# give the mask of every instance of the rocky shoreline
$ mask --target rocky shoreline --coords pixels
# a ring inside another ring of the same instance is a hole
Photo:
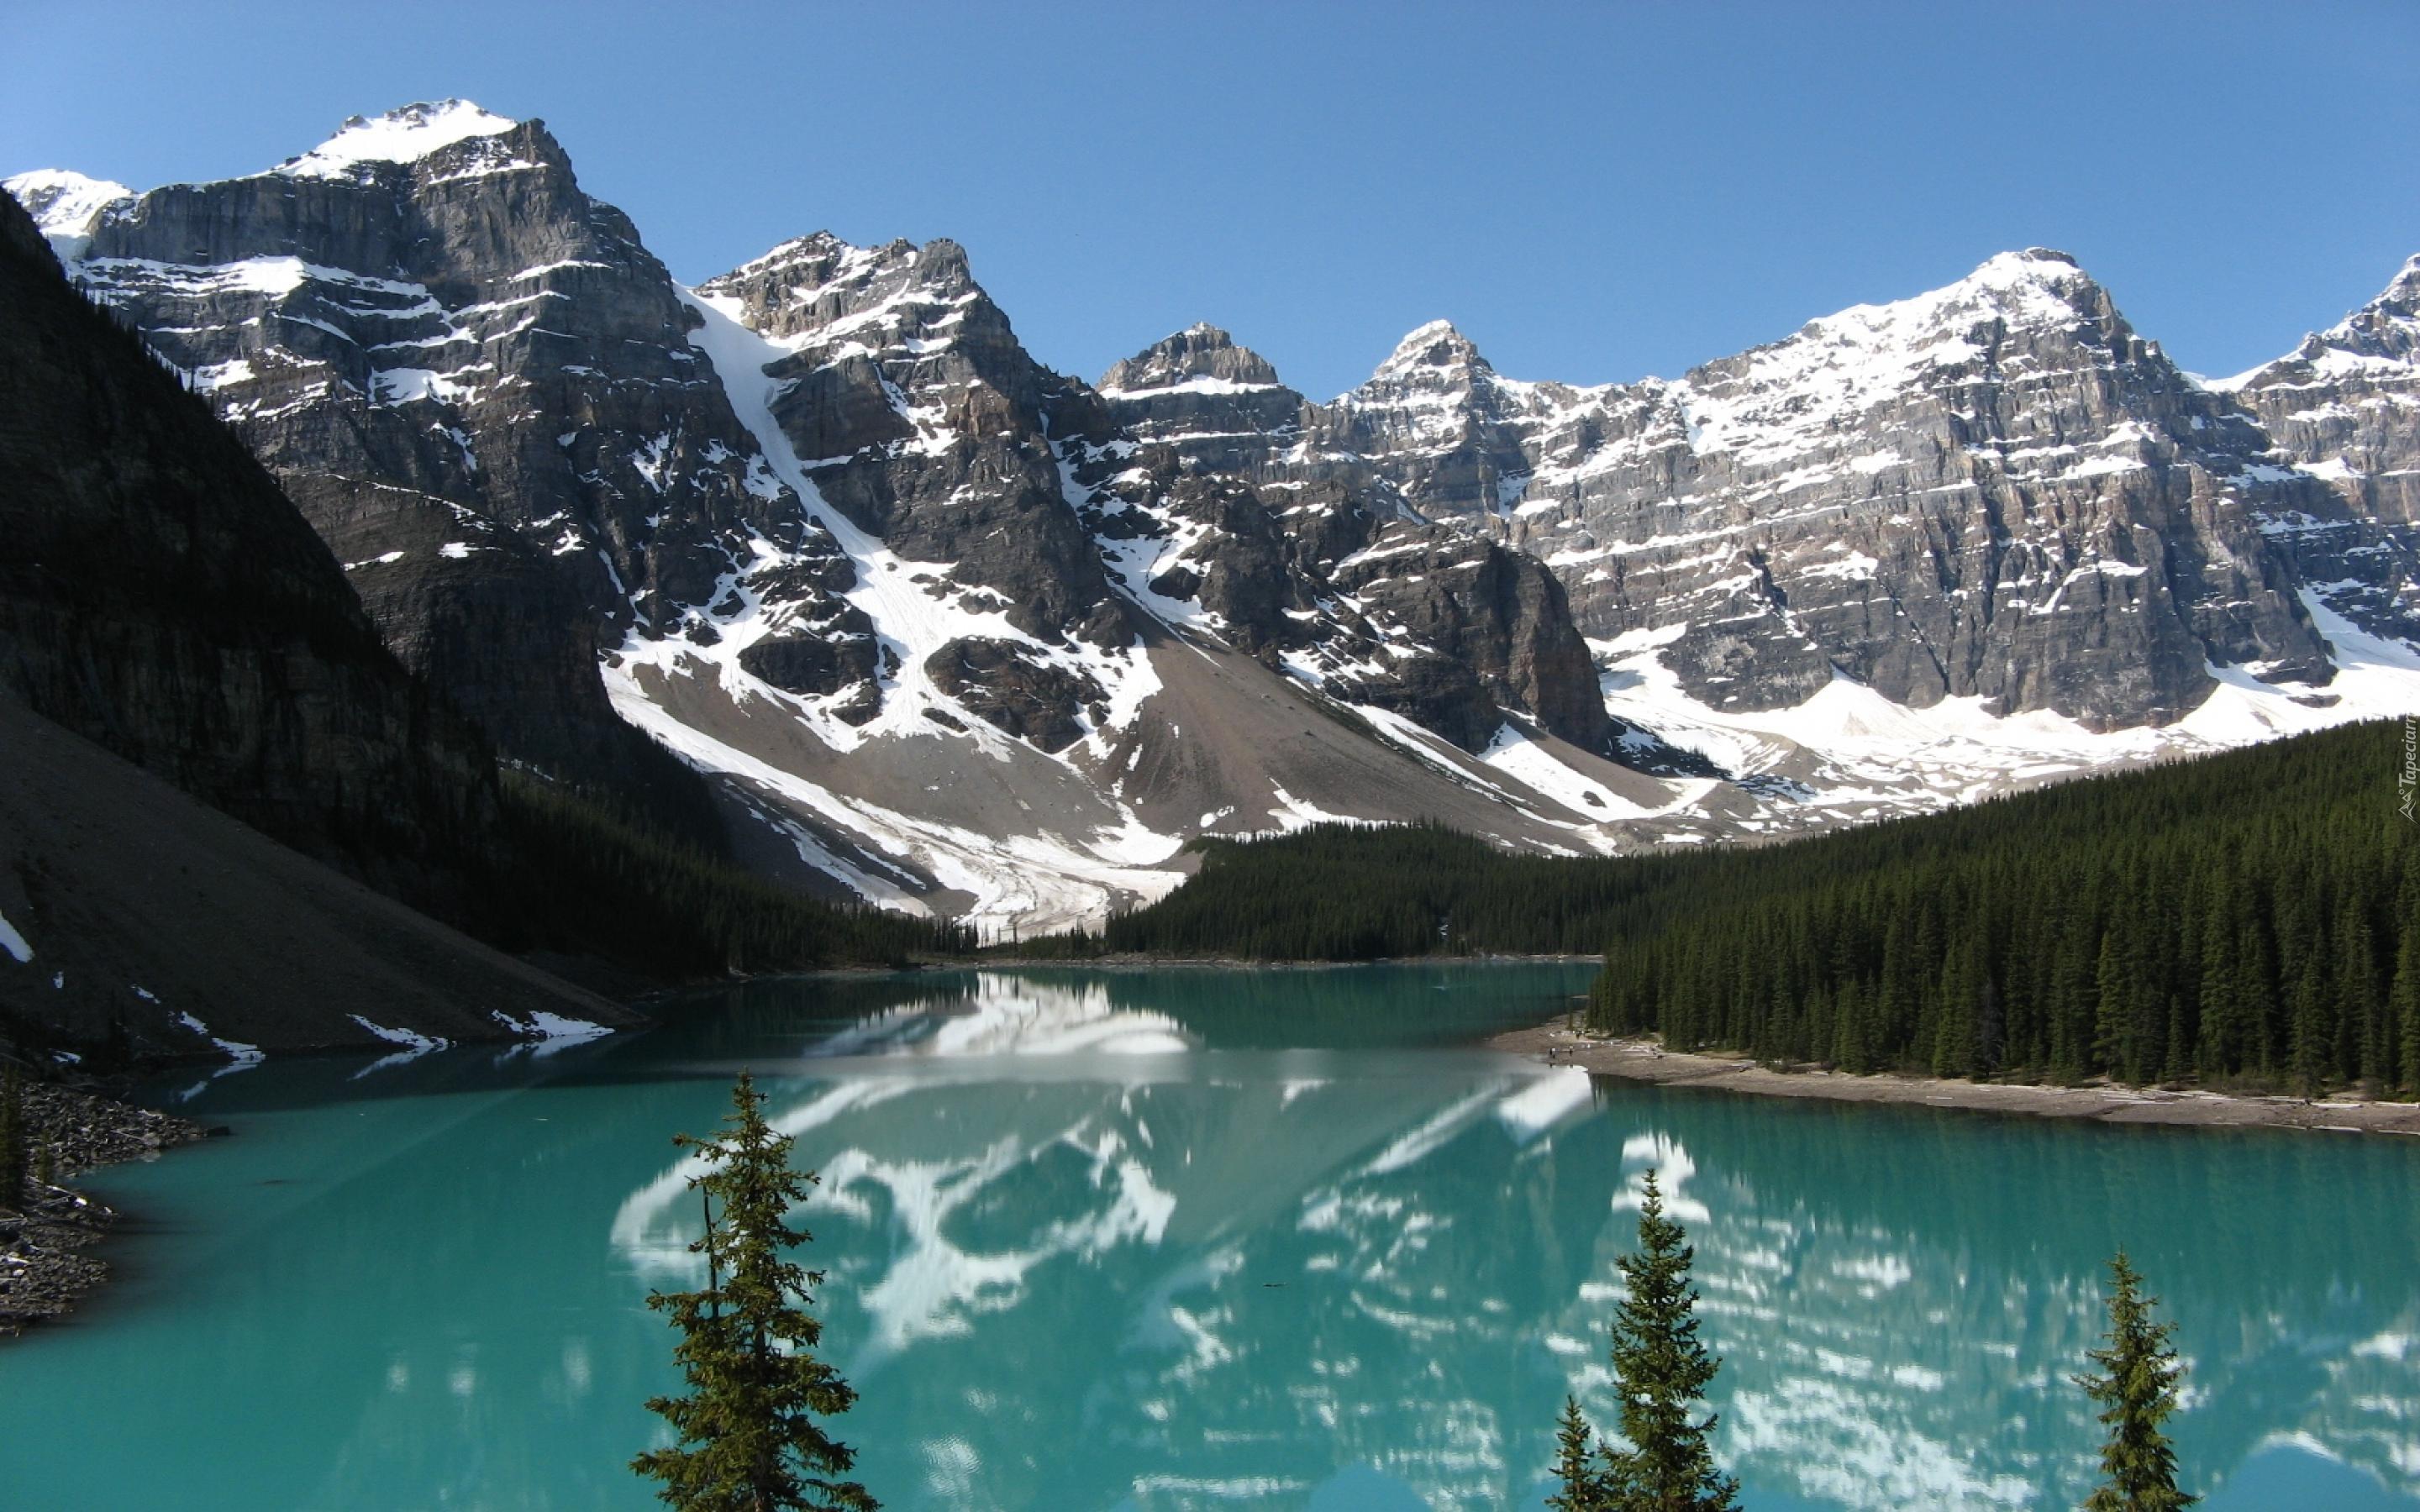
[[[1991,1083],[1885,1074],[1857,1075],[1814,1069],[1774,1069],[1744,1057],[1668,1052],[1649,1039],[1597,1039],[1576,1031],[1559,1018],[1533,1027],[1508,1031],[1488,1041],[1489,1047],[1633,1081],[1770,1096],[1955,1108],[2121,1124],[2284,1128],[2328,1132],[2420,1135],[2420,1104],[2345,1098],[2317,1100],[2104,1085],[2074,1087]]]
[[[107,1275],[107,1264],[89,1253],[116,1216],[113,1210],[63,1183],[84,1170],[122,1161],[153,1159],[163,1150],[207,1137],[210,1131],[193,1121],[135,1106],[89,1091],[54,1084],[28,1083],[20,1089],[29,1148],[47,1153],[47,1173],[39,1164],[21,1202],[0,1209],[0,1337],[15,1335],[30,1323],[64,1314]]]

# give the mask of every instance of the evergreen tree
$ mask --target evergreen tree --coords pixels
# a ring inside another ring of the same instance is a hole
[[[2336,1074],[2342,1079],[2365,1083],[2372,1093],[2391,1087],[2392,1032],[2383,1011],[2376,962],[2376,939],[2358,908],[2347,908],[2339,914],[2335,939],[2338,1041]],[[2354,892],[2351,887],[2339,887],[2340,892]]]
[[[2238,924],[2231,905],[2231,889],[2223,876],[2212,887],[2210,905],[2203,920],[2202,971],[2197,984],[2201,1006],[2202,1035],[2198,1068],[2205,1078],[2235,1073],[2245,1068],[2248,1036],[2239,986],[2237,957]]]
[[[2290,1003],[2289,1035],[2289,1061],[2294,1088],[2306,1098],[2318,1096],[2324,1083],[2325,1057],[2328,1039],[2325,1024],[2325,995],[2316,955],[2306,958]]]
[[[1854,980],[1843,980],[1835,1002],[1835,1026],[1831,1058],[1838,1068],[1852,1074],[1864,1074],[1872,1069],[1869,1050],[1869,1015],[1865,999],[1858,992]]]
[[[2177,1408],[2177,1387],[2184,1372],[2169,1341],[2175,1324],[2151,1321],[2156,1300],[2139,1296],[2140,1277],[2122,1250],[2111,1260],[2112,1288],[2106,1304],[2110,1320],[2107,1347],[2088,1355],[2100,1370],[2073,1378],[2102,1409],[2098,1418],[2109,1430],[2101,1457],[2102,1480],[2085,1503],[2085,1512],[2178,1512],[2200,1500],[2177,1489],[2175,1454],[2161,1427]]]
[[[658,1498],[684,1512],[757,1512],[806,1508],[871,1512],[879,1504],[860,1484],[836,1478],[852,1467],[854,1453],[827,1435],[815,1419],[847,1411],[856,1395],[834,1368],[813,1356],[822,1325],[805,1310],[821,1277],[783,1257],[812,1236],[783,1221],[815,1178],[788,1167],[792,1138],[774,1133],[762,1115],[763,1097],[744,1072],[733,1088],[733,1107],[717,1140],[676,1134],[675,1145],[695,1150],[709,1168],[688,1184],[700,1193],[706,1214],[704,1233],[690,1248],[707,1259],[707,1285],[703,1290],[649,1294],[648,1306],[667,1313],[683,1336],[674,1351],[690,1388],[687,1396],[652,1398],[645,1405],[673,1425],[675,1443],[633,1457],[632,1470],[663,1482]]]
[[[2402,932],[2397,954],[2397,964],[2389,996],[2399,1025],[2398,1074],[2404,1090],[2420,1095],[2420,928],[2407,928]]]
[[[2114,929],[2103,934],[2095,967],[2096,1021],[2094,1049],[2102,1066],[2113,1075],[2137,1081],[2139,1057],[2132,1014],[2131,985],[2125,974],[2119,933]]]
[[[1940,1006],[1932,1045],[1931,1071],[1936,1077],[1959,1077],[1979,1069],[1977,1053],[1978,1040],[1977,1011],[1980,984],[1978,954],[1971,942],[1961,940],[1949,945],[1937,991]]]
[[[1680,1224],[1666,1217],[1657,1179],[1652,1171],[1646,1179],[1639,1221],[1639,1251],[1618,1261],[1627,1289],[1612,1328],[1611,1358],[1621,1397],[1621,1428],[1631,1448],[1600,1450],[1607,1512],[1727,1512],[1736,1506],[1736,1483],[1716,1469],[1705,1440],[1718,1419],[1713,1414],[1692,1421],[1721,1363],[1699,1339],[1698,1295],[1689,1279],[1695,1254]]]
[[[1997,1072],[2002,1066],[2007,1045],[2006,1016],[1998,986],[1986,975],[1979,979],[1976,993],[1975,1059],[1973,1076],[1978,1079]]]
[[[2160,1080],[2173,1085],[2180,1083],[2189,1075],[2191,1067],[2188,1047],[2192,1041],[2192,1032],[2187,1023],[2183,997],[2172,992],[2168,996],[2164,1020],[2165,1029]]]
[[[1592,1432],[1575,1397],[1567,1396],[1565,1407],[1559,1422],[1557,1439],[1558,1452],[1553,1471],[1559,1489],[1547,1498],[1545,1504],[1556,1512],[1606,1512],[1608,1492],[1591,1448]]]

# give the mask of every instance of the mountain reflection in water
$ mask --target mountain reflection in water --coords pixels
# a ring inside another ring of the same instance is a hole
[[[145,1422],[112,1450],[133,1504],[199,1506],[652,1505],[622,1463],[656,1428],[639,1403],[673,1384],[667,1332],[644,1295],[692,1278],[698,1212],[668,1135],[716,1122],[734,1070],[752,1066],[819,1185],[804,1211],[830,1357],[862,1395],[837,1429],[861,1452],[857,1473],[892,1507],[1536,1506],[1563,1393],[1613,1421],[1604,1335],[1644,1172],[1658,1168],[1695,1244],[1709,1340],[1723,1355],[1716,1447],[1753,1507],[2062,1507],[2082,1499],[2098,1431],[2070,1376],[2099,1332],[2102,1262],[2124,1243],[2177,1320],[2193,1376],[2175,1435],[2210,1507],[2420,1507],[2420,1148],[2385,1138],[2105,1128],[1915,1109],[1819,1104],[1625,1086],[1469,1048],[1487,1030],[1560,1011],[1587,968],[1531,964],[1333,969],[985,972],[752,983],[667,1005],[665,1027],[533,1058],[457,1049],[365,1072],[362,1062],[281,1062],[208,1083],[189,1104],[239,1135],[100,1183],[147,1221],[112,1246],[122,1276],[80,1322],[10,1345],[0,1365],[24,1420],[10,1473],[34,1505],[78,1505],[77,1424]],[[162,1392],[165,1381],[240,1381],[241,1391]]]

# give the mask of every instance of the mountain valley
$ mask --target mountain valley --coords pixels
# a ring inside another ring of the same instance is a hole
[[[2269,367],[2220,383],[2184,374],[2064,254],[2009,252],[1941,290],[1817,319],[1788,339],[1665,379],[1590,387],[1508,379],[1443,321],[1414,331],[1360,388],[1319,404],[1215,326],[1178,332],[1087,383],[1037,363],[951,241],[860,247],[818,232],[692,286],[675,281],[620,212],[588,195],[546,128],[451,100],[350,122],[323,146],[255,176],[137,193],[54,170],[10,178],[85,291],[127,322],[236,428],[329,545],[396,656],[490,733],[505,759],[733,850],[758,873],[830,897],[972,922],[985,937],[1086,924],[1163,895],[1191,868],[1185,843],[1321,821],[1438,819],[1519,850],[1580,856],[1798,832],[1951,804],[2077,772],[2228,746],[2420,706],[2414,261],[2376,302]]]

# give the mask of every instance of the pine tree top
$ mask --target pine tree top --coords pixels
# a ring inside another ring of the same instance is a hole
[[[1726,1512],[1736,1505],[1736,1482],[1717,1470],[1706,1439],[1717,1423],[1716,1414],[1695,1415],[1721,1363],[1699,1337],[1698,1294],[1689,1278],[1695,1254],[1680,1223],[1667,1217],[1658,1176],[1652,1170],[1644,1180],[1638,1227],[1640,1249],[1617,1260],[1627,1288],[1612,1326],[1611,1359],[1621,1394],[1621,1427],[1628,1450],[1600,1447],[1601,1475],[1610,1512]]]
[[[2122,1249],[2110,1260],[2111,1287],[2106,1302],[2109,1322],[2106,1346],[2087,1352],[2099,1370],[2073,1378],[2103,1410],[2097,1417],[2108,1431],[2100,1460],[2103,1479],[2085,1504],[2087,1512],[2179,1512],[2200,1500],[2177,1489],[2177,1458],[2161,1427],[2176,1410],[2183,1368],[2170,1341],[2175,1324],[2152,1320],[2157,1300],[2141,1295],[2141,1277]]]
[[[657,1396],[645,1404],[673,1427],[676,1443],[635,1456],[632,1469],[664,1483],[658,1498],[686,1512],[768,1512],[774,1508],[824,1508],[873,1512],[879,1505],[861,1485],[839,1478],[853,1466],[854,1452],[830,1436],[816,1419],[848,1411],[857,1396],[835,1369],[811,1353],[822,1334],[808,1289],[823,1280],[785,1256],[812,1237],[784,1221],[790,1205],[803,1200],[815,1178],[789,1167],[793,1139],[773,1130],[762,1115],[763,1097],[745,1072],[735,1082],[732,1109],[716,1139],[676,1134],[675,1146],[691,1151],[707,1168],[687,1182],[700,1196],[704,1225],[690,1251],[706,1259],[706,1287],[681,1292],[651,1292],[646,1304],[668,1315],[682,1335],[674,1352],[690,1386],[687,1396]]]

